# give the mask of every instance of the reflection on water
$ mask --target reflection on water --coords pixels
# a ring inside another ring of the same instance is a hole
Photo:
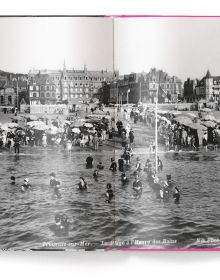
[[[142,174],[144,189],[142,195],[138,200],[134,198],[132,188],[133,177],[131,175],[129,184],[123,186],[120,181],[120,171],[114,175],[109,171],[110,159],[115,153],[111,150],[94,153],[95,164],[102,160],[105,168],[96,182],[92,177],[93,169],[85,169],[85,159],[90,152],[77,148],[70,156],[60,150],[35,148],[28,148],[17,158],[12,154],[6,152],[1,154],[0,177],[1,198],[0,209],[0,248],[5,249],[9,248],[18,249],[42,248],[42,242],[66,242],[67,244],[81,241],[86,242],[92,242],[95,247],[101,247],[100,242],[114,240],[118,241],[139,240],[177,240],[176,244],[150,244],[150,247],[189,247],[202,246],[196,243],[197,238],[218,238],[220,225],[219,219],[220,209],[219,167],[220,152],[198,153],[168,153],[160,156],[164,164],[163,178],[167,174],[172,174],[172,178],[177,181],[181,191],[180,205],[175,205],[172,199],[165,203],[160,201],[155,193],[148,185],[146,181],[146,174]],[[53,199],[53,192],[49,185],[49,174],[53,170],[62,183],[62,198],[58,200]],[[55,219],[56,214],[66,214],[71,222],[65,232],[56,232]],[[13,174],[16,178],[17,183],[21,184],[26,176],[31,180],[32,190],[24,194],[20,192],[18,186],[10,185],[9,179]],[[105,202],[106,182],[111,182],[114,186],[115,200],[111,205]],[[89,186],[87,191],[82,192],[76,189],[76,185],[80,176],[85,177]],[[140,158],[143,165],[146,159],[146,154]],[[210,244],[218,247],[218,242]]]

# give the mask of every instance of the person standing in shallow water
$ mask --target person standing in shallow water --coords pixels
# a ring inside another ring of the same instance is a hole
[[[158,172],[162,172],[163,168],[163,164],[160,158],[159,159],[159,155],[157,158],[158,166]]]
[[[86,168],[92,168],[93,166],[93,156],[92,158],[91,153],[86,159]]]
[[[26,191],[30,190],[31,186],[29,182],[29,180],[30,179],[26,178],[25,177],[24,182],[21,186],[21,190],[22,192],[26,192]]]
[[[80,190],[87,190],[87,183],[83,177],[78,178],[80,179],[80,183],[79,181],[77,188]]]
[[[14,138],[14,152],[17,154],[19,154],[20,150],[20,137],[16,134]]]
[[[61,197],[61,186],[60,182],[56,181],[54,188],[54,195],[56,199],[60,199]]]
[[[50,185],[51,187],[55,187],[56,185],[57,180],[56,179],[56,175],[53,171],[51,174],[50,172]]]
[[[113,199],[114,195],[112,188],[112,185],[109,183],[107,183],[106,187],[107,189],[106,194],[106,198],[107,196],[106,202],[111,203],[112,199]]]
[[[114,158],[111,158],[111,165],[109,169],[110,170],[114,172],[118,171],[117,170],[117,163],[116,163]]]
[[[174,194],[173,193],[174,202],[175,204],[179,204],[180,196],[180,192],[178,187],[175,187]]]
[[[137,173],[135,176],[135,181],[133,183],[134,196],[137,198],[141,196],[142,192],[142,183],[139,179],[139,177]]]
[[[15,177],[13,176],[10,177],[11,181],[10,184],[13,185],[15,185],[16,184],[15,179]]]

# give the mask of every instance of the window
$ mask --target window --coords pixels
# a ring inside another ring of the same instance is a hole
[[[5,97],[1,96],[1,103],[3,106],[4,102],[4,98]]]
[[[34,78],[33,81],[34,85],[36,82],[36,80]]]
[[[79,95],[75,94],[75,98],[78,98],[78,96]]]
[[[44,92],[41,92],[41,98],[45,98]]]
[[[86,94],[86,98],[88,98],[88,94]]]
[[[50,96],[50,93],[48,91],[46,95],[49,99]]]
[[[36,93],[34,91],[33,96],[33,98],[36,98]]]
[[[44,90],[44,86],[42,84],[41,89],[42,90]]]
[[[82,94],[80,94],[80,97],[82,97]]]
[[[53,92],[52,95],[53,98],[55,98],[55,92]]]
[[[49,90],[49,86],[48,87],[47,85],[46,90]]]
[[[33,90],[37,91],[36,90],[36,86],[33,86]]]
[[[47,78],[46,82],[48,85],[49,82]]]

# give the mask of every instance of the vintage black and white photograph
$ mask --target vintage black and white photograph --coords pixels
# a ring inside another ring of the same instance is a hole
[[[219,171],[220,151],[220,18],[154,17],[103,17],[99,16],[67,17],[16,16],[0,18],[0,192],[0,250],[77,250],[188,249],[203,249],[220,248],[220,208]]]

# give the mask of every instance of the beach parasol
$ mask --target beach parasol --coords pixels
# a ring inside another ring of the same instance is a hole
[[[12,129],[13,128],[19,127],[20,126],[16,123],[12,122],[10,123],[6,123],[7,127]]]
[[[44,124],[39,124],[34,126],[34,129],[43,131],[48,129],[49,128],[46,124],[42,123]]]
[[[84,126],[88,128],[92,128],[93,126],[93,124],[89,123],[85,123]]]
[[[23,121],[24,119],[24,117],[22,116],[14,116],[10,118],[14,120]]]
[[[40,121],[31,121],[26,123],[28,124],[26,125],[33,127],[31,126],[41,125],[39,124],[44,124],[44,122]]]
[[[27,119],[29,119],[33,121],[37,121],[38,119],[38,117],[34,115],[30,114],[28,114],[23,116]]]
[[[220,123],[220,118],[216,118],[216,121],[219,125]]]
[[[8,130],[8,126],[6,124],[2,124],[1,127],[2,130]]]
[[[214,122],[212,121],[205,121],[201,123],[203,124],[203,125],[207,127],[214,128],[218,125]]]
[[[192,129],[199,130],[199,129],[202,130],[206,129],[206,128],[203,124],[197,123],[192,123],[187,126]]]
[[[58,130],[59,129],[55,126],[51,125],[50,127],[49,125],[48,132],[49,134],[53,135],[57,134]]]
[[[216,120],[214,116],[209,114],[208,114],[202,118],[202,120],[207,121],[211,121],[216,122]]]
[[[191,117],[190,119],[188,116],[177,116],[174,120],[181,124],[188,126],[187,125],[192,123]]]
[[[211,112],[213,110],[209,108],[203,108],[201,109],[200,110],[200,111],[207,112]]]
[[[72,132],[76,133],[80,133],[81,132],[79,128],[76,127],[72,129]]]

